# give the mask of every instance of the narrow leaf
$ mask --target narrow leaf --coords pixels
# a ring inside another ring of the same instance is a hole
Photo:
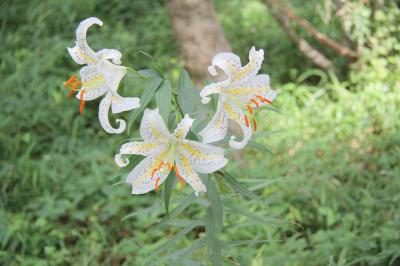
[[[139,115],[144,110],[151,100],[152,97],[157,89],[160,85],[163,79],[159,78],[155,78],[151,80],[150,80],[147,85],[143,91],[141,96],[140,99],[140,107],[136,109],[134,109],[131,113],[128,124],[128,135],[129,133],[133,124],[135,120]]]
[[[178,103],[180,107],[184,114],[193,114],[196,110],[202,110],[200,109],[206,110],[206,105],[201,104],[201,99],[199,94],[199,90],[193,87],[192,82],[186,70],[182,69],[180,74],[177,91],[178,97]]]
[[[177,179],[173,171],[171,171],[168,176],[164,183],[164,192],[165,210],[168,216],[169,213],[169,204],[172,190],[175,184]]]
[[[268,153],[273,154],[272,150],[271,150],[267,147],[261,144],[251,140],[249,140],[247,147],[259,150],[260,151]]]
[[[170,111],[172,94],[172,90],[171,83],[169,80],[164,80],[159,89],[156,91],[155,96],[157,106],[163,119],[166,124],[168,124],[168,119]]]
[[[228,172],[224,171],[223,176],[227,183],[231,186],[234,191],[240,194],[244,197],[258,201],[262,201],[256,194],[251,191],[243,184],[236,180],[236,178],[230,175]]]

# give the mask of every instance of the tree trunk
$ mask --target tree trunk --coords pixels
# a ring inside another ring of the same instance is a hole
[[[172,24],[180,50],[181,55],[184,65],[188,70],[194,80],[198,83],[208,77],[208,68],[214,55],[219,52],[230,52],[231,48],[225,37],[224,33],[218,21],[212,0],[165,0],[168,12],[171,18]]]
[[[277,7],[283,14],[296,23],[310,35],[315,38],[316,41],[325,46],[333,50],[338,54],[349,59],[356,59],[358,56],[356,52],[337,42],[326,35],[319,31],[314,27],[306,20],[300,17],[293,12],[289,6],[280,1],[274,0],[269,0],[266,2],[269,2]]]

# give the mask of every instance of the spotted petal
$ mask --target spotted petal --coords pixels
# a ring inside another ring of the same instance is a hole
[[[97,53],[98,58],[101,60],[112,60],[113,63],[119,65],[121,64],[121,59],[122,55],[121,52],[115,49],[103,49],[98,52]]]
[[[206,192],[206,188],[199,177],[196,171],[194,170],[189,161],[186,157],[179,154],[178,153],[175,162],[176,166],[178,170],[179,174],[192,188],[195,192],[196,196],[201,192]]]
[[[94,17],[90,17],[82,21],[79,25],[76,31],[76,36],[77,40],[76,42],[76,46],[72,48],[68,48],[69,53],[76,63],[81,64],[95,64],[98,59],[95,52],[88,46],[86,37],[88,28],[95,24],[102,26],[103,22],[99,19]]]
[[[122,79],[125,75],[127,71],[126,67],[120,66],[113,64],[107,60],[103,60],[99,61],[97,65],[96,65],[99,72],[104,76],[105,80],[105,81],[109,87],[111,91],[116,92]]]
[[[112,98],[112,103],[111,107],[112,109],[112,113],[118,113],[126,111],[140,107],[140,99],[136,97],[121,97],[119,94],[115,93],[114,94]]]
[[[269,76],[265,74],[261,74],[251,78],[244,82],[239,84],[234,84],[225,89],[225,93],[235,98],[244,105],[247,104],[252,104],[252,100],[257,101],[257,104],[261,106],[268,104],[268,101],[263,101],[258,97],[266,98],[270,101],[272,101],[274,97],[270,99],[272,95],[269,94],[271,90],[269,82]]]
[[[193,123],[194,119],[190,118],[191,117],[187,114],[186,113],[183,119],[182,119],[176,128],[174,132],[174,136],[178,139],[184,139],[189,131]]]
[[[249,63],[246,65],[238,69],[233,73],[231,81],[234,83],[242,82],[246,81],[252,77],[256,76],[261,67],[264,57],[264,53],[263,49],[257,50],[256,52],[255,47],[252,47],[249,53]]]
[[[158,107],[154,110],[146,109],[144,112],[140,128],[140,133],[142,138],[146,141],[156,141],[165,140],[170,134],[164,123],[164,122],[159,112]]]
[[[155,189],[155,188],[163,183],[167,177],[170,171],[168,169],[164,169],[161,171],[154,171],[158,166],[162,160],[164,154],[160,153],[156,153],[146,157],[140,162],[132,171],[128,176],[126,181],[132,185],[132,194],[143,194]]]
[[[118,128],[113,128],[110,123],[109,120],[108,115],[111,104],[112,94],[112,92],[108,92],[105,97],[104,97],[100,103],[99,110],[99,119],[102,126],[105,131],[111,134],[118,134],[122,133],[125,129],[126,127],[126,123],[124,120],[120,119],[116,119],[116,122],[120,124]]]
[[[209,123],[204,129],[199,132],[199,134],[202,138],[202,142],[205,143],[210,143],[215,142],[221,140],[226,136],[228,127],[228,118],[226,112],[223,108],[223,96],[220,96],[218,102],[217,109],[213,117]]]
[[[129,162],[129,160],[127,159],[123,160],[121,156],[122,155],[135,154],[145,156],[149,156],[158,153],[167,149],[167,144],[162,144],[154,142],[151,142],[144,141],[140,142],[129,142],[122,145],[119,152],[115,157],[115,160],[118,166],[122,167],[126,166]]]
[[[219,53],[214,56],[212,60],[212,65],[208,67],[209,72],[212,76],[216,76],[218,73],[215,67],[217,67],[223,70],[226,75],[227,75],[229,80],[231,79],[231,78],[238,68],[242,67],[241,66],[240,58],[236,55],[232,53],[228,53],[224,52],[223,53]]]
[[[88,101],[93,100],[101,96],[107,92],[108,88],[103,76],[99,73],[95,67],[91,66],[86,66],[82,68],[81,67],[80,74],[82,84],[82,88],[81,88],[84,92],[83,96],[83,100]],[[79,92],[76,96],[79,100],[80,97]]]
[[[245,147],[250,139],[252,135],[252,129],[250,125],[246,123],[245,115],[241,108],[232,102],[226,99],[223,103],[223,109],[226,111],[228,118],[237,123],[241,128],[243,133],[243,137],[242,141],[236,141],[237,136],[231,136],[231,138],[229,142],[230,147],[237,149],[241,149]]]
[[[211,98],[207,96],[214,94],[222,93],[223,89],[222,85],[219,81],[218,83],[213,83],[206,86],[200,91],[201,100],[203,104],[206,104],[210,102]]]
[[[187,158],[189,162],[197,172],[208,174],[216,171],[224,167],[228,161],[224,156],[224,149],[210,145],[201,143],[195,141],[185,140],[181,142],[178,148],[178,152],[184,157]]]

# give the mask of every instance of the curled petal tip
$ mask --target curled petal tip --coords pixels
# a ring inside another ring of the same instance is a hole
[[[204,104],[208,104],[209,103],[211,99],[208,97],[203,97],[201,100],[202,103]]]
[[[124,167],[128,165],[129,164],[129,160],[126,158],[122,158],[121,154],[119,153],[115,155],[115,160],[116,164],[120,167]]]
[[[212,65],[208,67],[208,70],[211,75],[214,76],[218,75],[218,74],[214,66]]]

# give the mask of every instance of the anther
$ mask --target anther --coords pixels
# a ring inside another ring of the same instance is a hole
[[[253,130],[256,131],[257,129],[257,124],[255,119],[253,119]]]
[[[176,165],[174,165],[174,169],[177,176],[181,184],[182,189],[183,188],[185,187],[185,183],[182,176],[180,174]]]
[[[80,92],[80,108],[79,110],[82,115],[83,111],[85,105],[85,101],[83,100],[83,96],[84,92],[82,89]]]
[[[247,127],[249,127],[249,121],[247,115],[245,115],[244,118],[246,126]]]
[[[73,76],[69,78],[64,86],[64,88],[66,88],[70,86],[73,81],[74,83],[75,79],[76,81],[77,75],[73,75]]]
[[[158,190],[159,186],[158,187],[160,178],[158,177],[155,182],[155,190]]]
[[[170,163],[167,163],[167,167],[170,172],[172,169],[172,167]]]
[[[253,110],[251,106],[250,105],[246,105],[247,108],[251,115],[252,113],[253,115]]]
[[[255,99],[251,99],[251,103],[252,101],[258,109],[259,108],[259,104],[258,103]]]
[[[151,177],[154,178],[155,174],[158,170],[158,168],[156,168],[152,170]]]

